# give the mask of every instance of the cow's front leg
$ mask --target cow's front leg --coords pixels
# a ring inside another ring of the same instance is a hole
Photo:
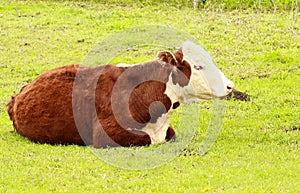
[[[146,133],[142,131],[137,130],[133,130],[127,131],[128,130],[123,130],[122,134],[115,137],[113,139],[115,142],[122,146],[142,146],[149,145],[151,144],[151,140],[150,136]]]
[[[166,141],[175,141],[176,137],[176,134],[173,128],[172,127],[168,127],[168,129],[166,133],[166,139],[165,137]]]
[[[128,131],[122,128],[115,129],[111,130],[107,130],[105,131],[102,128],[94,130],[93,139],[93,145],[95,148],[108,147],[114,147],[121,146],[125,147],[132,146],[142,146],[149,145],[151,144],[151,140],[150,136],[146,133],[145,132],[136,130]]]

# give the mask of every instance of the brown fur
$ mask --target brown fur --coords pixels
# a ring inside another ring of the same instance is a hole
[[[164,94],[169,75],[174,72],[174,66],[184,73],[178,73],[172,74],[173,81],[177,82],[181,85],[186,85],[190,75],[190,66],[182,61],[182,53],[179,52],[174,54],[176,58],[169,54],[161,55],[161,59],[155,61],[131,67],[118,67],[114,65],[107,65],[95,67],[85,67],[78,65],[70,65],[57,68],[42,74],[31,83],[22,88],[19,94],[13,96],[7,106],[9,115],[17,132],[31,140],[39,143],[91,145],[95,147],[142,145],[146,145],[151,143],[150,136],[141,130],[148,122],[155,123],[160,116],[170,110],[172,106],[171,101],[168,96]],[[175,137],[175,132],[170,126],[166,135],[166,141]],[[167,64],[162,65],[161,61]]]
[[[28,137],[30,140],[42,143],[59,144],[65,144],[74,143],[84,145],[84,144],[79,135],[73,120],[72,111],[72,85],[76,71],[79,65],[72,65],[70,66],[64,66],[45,73],[40,76],[30,84],[24,87],[19,94],[18,94],[9,102],[8,109],[10,116],[17,131],[20,135]]]

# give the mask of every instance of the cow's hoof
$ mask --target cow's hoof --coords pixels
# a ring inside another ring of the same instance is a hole
[[[176,134],[173,128],[171,127],[169,127],[166,134],[166,139],[165,137],[166,141],[175,141],[176,137]]]

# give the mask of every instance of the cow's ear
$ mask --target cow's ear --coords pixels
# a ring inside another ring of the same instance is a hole
[[[176,66],[178,65],[178,62],[176,58],[171,52],[165,51],[163,52],[159,52],[157,55],[158,58],[160,58],[158,59],[162,61],[170,64]]]
[[[176,57],[177,62],[182,63],[183,57],[183,55],[182,48],[180,48],[174,53],[175,59]]]

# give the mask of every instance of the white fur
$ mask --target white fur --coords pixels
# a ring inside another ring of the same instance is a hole
[[[191,42],[185,42],[182,47],[183,55],[183,60],[187,61],[191,65],[192,73],[190,79],[189,85],[183,88],[184,89],[182,97],[182,102],[206,100],[223,97],[229,94],[227,87],[228,85],[233,87],[233,83],[224,76],[224,75],[215,65],[212,58],[208,52],[200,46],[195,44]],[[200,66],[204,69],[199,70],[195,70],[194,66]]]
[[[156,144],[163,143],[167,140],[165,140],[167,130],[169,126],[170,121],[170,117],[172,113],[172,110],[170,110],[170,111],[158,118],[156,122],[154,123],[149,123],[141,130],[147,133],[150,136],[151,140],[151,144]]]

